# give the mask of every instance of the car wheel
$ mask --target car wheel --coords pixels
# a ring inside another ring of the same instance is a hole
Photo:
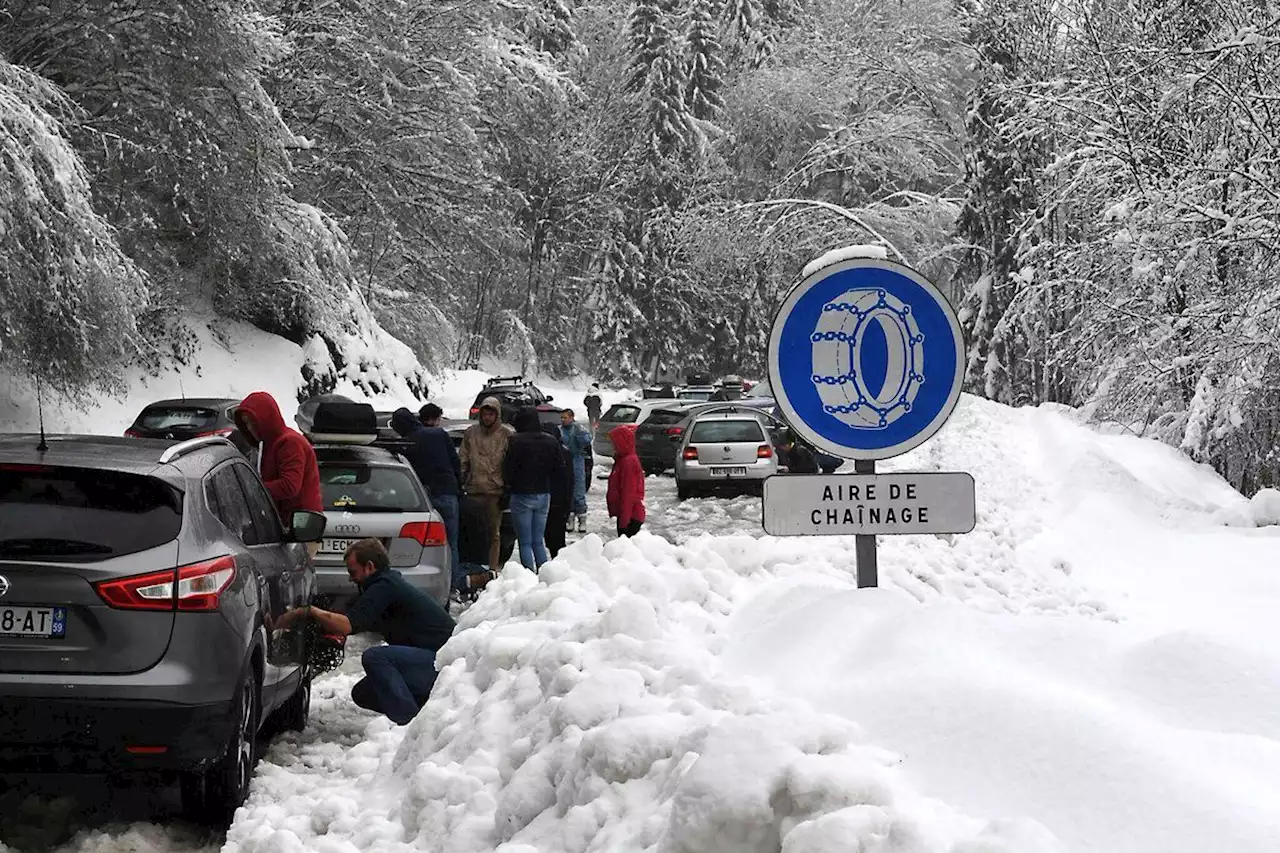
[[[692,489],[684,484],[677,483],[677,496],[678,500],[683,501],[692,497]]]
[[[312,689],[312,678],[308,667],[304,667],[301,683],[292,695],[277,711],[277,725],[279,731],[288,731],[299,732],[305,729],[309,717]]]
[[[238,688],[232,730],[224,753],[220,759],[203,771],[185,773],[181,779],[182,804],[187,815],[198,822],[222,826],[228,825],[236,810],[246,800],[257,757],[257,738],[261,711],[260,690],[254,671],[250,668]]]

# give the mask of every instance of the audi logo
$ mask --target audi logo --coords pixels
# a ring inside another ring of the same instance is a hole
[[[335,525],[332,529],[335,533],[348,534],[356,534],[360,533],[361,529],[359,525],[347,524],[345,525]]]

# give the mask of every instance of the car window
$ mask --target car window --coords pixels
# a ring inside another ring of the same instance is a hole
[[[614,423],[634,423],[640,412],[640,408],[635,406],[622,404],[615,404],[608,410],[602,418],[603,421]]]
[[[140,428],[151,430],[171,429],[175,427],[212,428],[218,423],[219,415],[217,410],[206,408],[180,407],[150,407],[144,410],[139,417],[136,425]]]
[[[425,511],[428,507],[415,475],[407,468],[365,464],[357,462],[320,462],[320,479],[325,508],[330,510],[339,509],[351,512],[412,512]]]
[[[234,470],[235,465],[229,464],[215,470],[211,477],[216,503],[215,514],[231,532],[238,536],[245,545],[256,545],[259,541],[258,535],[245,495]]]
[[[759,423],[753,420],[717,420],[713,421],[700,421],[695,423],[690,439],[690,443],[751,443],[763,441],[764,436]]]
[[[661,426],[675,424],[682,421],[687,417],[688,413],[683,411],[659,409],[652,414],[645,420],[645,425],[650,425]]]
[[[234,468],[242,489],[247,499],[247,505],[256,529],[258,542],[262,544],[279,542],[283,539],[281,521],[271,497],[255,474],[245,465],[235,464]]]
[[[183,497],[180,491],[157,479],[135,474],[79,468],[38,465],[0,464],[0,558],[10,560],[54,559],[71,562],[97,561],[143,551],[175,540],[181,528]]]

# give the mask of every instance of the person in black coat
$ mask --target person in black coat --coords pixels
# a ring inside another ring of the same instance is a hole
[[[510,497],[510,511],[519,546],[521,562],[526,568],[535,571],[548,560],[544,537],[552,493],[563,469],[560,443],[542,430],[536,409],[525,406],[516,415],[514,421],[516,433],[509,441],[503,465],[503,477],[506,490]]]
[[[453,589],[460,589],[465,585],[466,573],[459,558],[459,537],[461,466],[457,451],[451,438],[445,430],[438,426],[441,410],[433,404],[428,404],[422,408],[422,415],[429,420],[424,424],[408,408],[401,408],[392,413],[391,427],[410,444],[403,454],[428,492],[433,506],[439,513],[445,526],[450,549]]]
[[[566,544],[566,525],[572,509],[573,499],[573,485],[572,454],[562,443],[559,429],[549,424],[542,424],[542,430],[555,439],[560,446],[562,470],[551,493],[550,507],[546,524],[544,539],[549,556],[553,559]]]
[[[819,466],[814,453],[809,446],[795,439],[794,435],[787,433],[784,439],[784,444],[780,447],[779,462],[786,467],[788,473],[797,474],[815,474],[819,472]]]

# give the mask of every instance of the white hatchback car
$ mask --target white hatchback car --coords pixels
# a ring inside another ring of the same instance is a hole
[[[678,499],[683,500],[696,495],[717,491],[762,494],[764,479],[779,472],[775,443],[777,426],[766,412],[730,406],[727,410],[714,410],[698,415],[686,430],[675,464],[675,475]]]

